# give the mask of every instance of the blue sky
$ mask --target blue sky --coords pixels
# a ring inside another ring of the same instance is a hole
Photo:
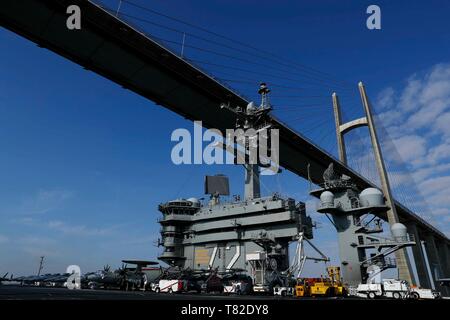
[[[159,234],[157,203],[179,197],[202,196],[203,178],[205,174],[226,173],[232,178],[232,193],[242,193],[243,173],[241,167],[196,165],[176,166],[171,163],[170,152],[174,144],[169,138],[173,130],[179,128],[193,129],[191,123],[147,100],[6,30],[0,29],[0,162],[0,271],[27,274],[36,272],[40,255],[46,255],[45,272],[61,272],[70,264],[79,264],[83,271],[95,270],[106,264],[117,266],[123,258],[155,259],[159,249],[153,245]],[[193,47],[200,46],[216,51],[221,49],[186,36],[185,56],[189,59],[254,70],[254,74],[236,72],[201,63],[196,63],[217,77],[232,80],[250,78],[254,83],[226,82],[251,99],[257,99],[255,92],[258,81],[272,81],[280,86],[272,88],[276,115],[332,153],[336,153],[334,130],[329,96],[334,89],[341,95],[346,117],[363,116],[357,93],[357,81],[363,80],[376,110],[392,140],[406,162],[409,171],[400,170],[394,155],[390,159],[398,186],[412,178],[430,201],[434,220],[445,233],[449,231],[449,202],[442,190],[450,186],[450,133],[448,129],[450,86],[450,48],[448,11],[450,4],[445,1],[376,1],[382,12],[382,29],[373,31],[366,29],[366,8],[372,1],[183,1],[133,1],[250,45],[333,75],[333,81],[327,76],[315,73],[319,81],[301,75],[303,71],[262,60],[260,66],[196,51]],[[316,244],[336,261],[336,237],[327,220],[314,212],[314,202],[307,194],[307,182],[285,171],[278,177],[264,177],[262,192],[277,191],[308,203],[310,213],[322,226],[316,230]],[[200,35],[201,31],[142,11],[124,2],[120,12]],[[172,41],[164,43],[179,53],[181,36],[123,16],[135,25],[149,34]],[[290,72],[299,80],[296,84],[284,79]],[[277,79],[269,79],[255,72],[281,75]],[[102,1],[105,6],[116,8],[118,1]],[[282,85],[306,88],[306,90],[282,89]],[[207,38],[226,43],[225,39],[203,34]],[[316,100],[302,97],[317,94],[323,97]],[[253,63],[258,59],[247,56]],[[361,131],[361,140],[367,132]]]

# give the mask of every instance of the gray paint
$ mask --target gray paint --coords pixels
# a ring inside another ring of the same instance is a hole
[[[305,232],[308,239],[312,239],[312,226],[311,219],[306,216],[304,204],[291,199],[285,199],[275,195],[274,196],[235,202],[212,204],[208,204],[196,209],[189,208],[189,201],[175,201],[162,204],[159,208],[163,215],[159,222],[162,226],[162,240],[165,251],[158,258],[169,264],[196,270],[217,268],[222,271],[229,269],[245,269],[251,276],[251,267],[245,257],[247,253],[252,253],[265,250],[257,242],[262,238],[274,242],[268,252],[270,257],[277,259],[278,271],[287,270],[289,263],[288,244],[297,238],[299,232]],[[179,210],[178,214],[170,214],[175,210]],[[236,261],[230,266],[233,259]]]
[[[322,200],[317,209],[318,213],[331,214],[333,223],[338,234],[339,251],[343,281],[352,287],[368,280],[368,267],[377,267],[381,270],[394,267],[388,256],[393,253],[415,243],[410,236],[391,238],[393,239],[383,238],[375,235],[383,231],[379,224],[372,225],[366,224],[362,217],[369,213],[374,214],[378,211],[384,211],[388,209],[384,203],[380,203],[377,190],[361,190],[349,179],[335,174],[331,165],[324,174],[325,182],[321,188],[311,191],[312,195],[318,197]],[[333,198],[327,193],[332,192]],[[402,226],[397,224],[397,228]]]

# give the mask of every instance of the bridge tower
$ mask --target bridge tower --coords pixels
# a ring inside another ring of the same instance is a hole
[[[373,118],[372,111],[363,82],[359,82],[358,86],[365,113],[364,117],[342,124],[342,120],[338,96],[334,92],[332,96],[335,119],[338,148],[340,161],[347,165],[347,159],[344,138],[344,134],[358,127],[367,126],[369,130],[372,145],[377,169],[380,177],[382,191],[385,198],[387,209],[386,213],[388,222],[392,226],[400,222],[397,214],[387,173]],[[397,268],[399,278],[407,281],[412,284],[415,284],[412,269],[406,248],[395,251]]]
[[[41,256],[40,259],[39,267],[38,271],[37,276],[40,276],[41,272],[43,268],[43,264],[45,257],[46,256]]]

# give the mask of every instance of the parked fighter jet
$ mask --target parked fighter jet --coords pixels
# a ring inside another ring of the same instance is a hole
[[[44,285],[48,286],[57,287],[63,287],[66,285],[67,281],[67,280],[70,275],[69,273],[66,273],[62,274],[58,274],[52,275],[48,277],[44,280]]]
[[[110,266],[106,265],[103,270],[88,273],[81,277],[81,281],[83,286],[91,289],[104,288],[102,289],[115,288],[122,288],[124,284],[123,281],[123,273],[121,269],[116,270],[112,272]]]
[[[12,281],[13,277],[12,273],[11,275],[8,279],[7,277],[9,273],[8,272],[2,277],[0,277],[0,285],[2,285],[2,282]]]
[[[21,285],[35,285],[40,286],[45,284],[45,280],[50,277],[55,275],[49,274],[44,274],[46,275],[34,276],[23,276],[15,278],[12,280],[15,281],[20,282]]]
[[[122,267],[112,272],[110,266],[105,266],[103,270],[86,274],[82,278],[82,282],[83,286],[93,289],[100,288],[107,289],[111,288],[125,290],[135,290],[148,288],[153,280],[161,273],[160,268],[146,268],[149,266],[158,264],[158,262],[137,260],[122,260],[123,263]],[[128,267],[128,264],[136,265],[136,267]]]
[[[150,289],[150,285],[157,278],[161,275],[162,271],[162,267],[148,267],[151,266],[158,265],[158,263],[153,261],[137,260],[123,260],[121,261],[126,264],[124,268],[125,272],[125,281],[127,286],[126,291],[131,286],[132,288],[145,290]],[[130,264],[137,266],[134,268],[129,268],[127,265]]]

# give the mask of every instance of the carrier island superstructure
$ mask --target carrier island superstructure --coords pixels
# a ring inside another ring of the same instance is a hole
[[[165,251],[158,258],[170,265],[193,270],[203,270],[216,269],[222,272],[237,270],[244,270],[251,275],[256,283],[271,285],[276,279],[278,274],[289,268],[289,243],[297,239],[300,232],[304,233],[307,238],[312,238],[312,225],[311,218],[306,215],[304,203],[296,201],[290,198],[283,198],[277,194],[267,197],[261,197],[223,203],[214,198],[207,204],[202,206],[199,200],[194,198],[174,200],[160,205],[159,209],[164,217],[159,221],[162,226],[162,243]],[[209,181],[217,177],[206,177]],[[219,175],[219,179],[227,179]]]
[[[289,268],[289,243],[298,240],[300,234],[307,239],[313,239],[312,219],[306,215],[305,204],[276,194],[262,198],[260,191],[260,163],[244,163],[245,175],[245,192],[243,201],[236,196],[234,201],[224,202],[220,196],[229,195],[228,178],[220,175],[205,177],[205,193],[210,196],[209,202],[203,205],[197,198],[180,199],[161,204],[158,209],[163,215],[159,222],[162,227],[161,233],[164,250],[159,259],[172,266],[193,270],[216,270],[223,272],[242,270],[252,277],[255,283],[268,287],[274,284],[282,273]],[[259,91],[262,97],[262,105],[258,107],[251,103],[245,108],[232,109],[236,112],[236,127],[246,130],[250,128],[267,128],[271,126],[266,121],[266,116],[271,109],[267,97],[268,90],[265,84],[261,84]],[[241,144],[247,153],[250,142],[246,141]],[[231,108],[229,105],[222,108]]]

